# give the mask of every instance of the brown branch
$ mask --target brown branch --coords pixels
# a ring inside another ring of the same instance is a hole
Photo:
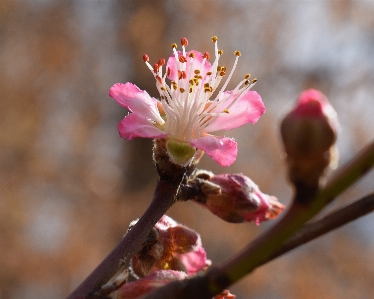
[[[301,229],[292,237],[281,246],[277,251],[262,262],[261,265],[262,265],[286,253],[323,235],[332,231],[373,211],[374,209],[374,193],[372,193],[347,206],[334,211],[320,219],[305,225],[302,229]]]
[[[150,205],[143,215],[136,224],[125,236],[113,250],[109,254],[94,270],[66,299],[82,299],[86,297],[91,293],[97,290],[111,278],[117,271],[122,264],[127,262],[129,258],[133,256],[141,247],[149,232],[157,222],[175,202],[176,195],[181,181],[181,180],[169,180],[167,181],[159,180],[157,184],[153,199]]]

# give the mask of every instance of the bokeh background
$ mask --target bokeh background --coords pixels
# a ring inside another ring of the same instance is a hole
[[[147,53],[153,62],[170,55],[169,45],[187,36],[190,49],[213,52],[212,35],[218,35],[219,48],[225,50],[221,61],[229,68],[234,60],[233,52],[238,48],[242,53],[231,87],[248,72],[259,79],[254,89],[262,95],[268,111],[256,125],[248,125],[227,134],[239,142],[238,162],[227,168],[220,167],[205,156],[200,166],[218,173],[241,172],[249,176],[267,193],[277,196],[281,202],[288,203],[293,191],[287,183],[278,132],[280,120],[302,90],[312,87],[319,89],[327,95],[339,114],[341,127],[338,143],[342,164],[359,151],[374,136],[374,1],[343,0],[339,1],[241,0],[230,1],[196,0],[150,1],[72,0],[0,0],[0,299],[32,299],[63,298],[81,282],[120,240],[130,221],[140,216],[150,201],[157,178],[156,171],[151,159],[151,140],[124,141],[119,137],[116,125],[128,112],[108,97],[108,91],[113,83],[130,81],[157,97],[153,76],[142,62],[142,54]],[[369,215],[260,268],[230,289],[239,298],[277,299],[316,298],[374,298],[374,215]],[[199,231],[208,254],[214,263],[223,262],[272,224],[227,224],[191,202],[176,204],[168,214],[177,220]],[[372,172],[336,202],[332,208],[345,204],[372,191],[374,177]]]

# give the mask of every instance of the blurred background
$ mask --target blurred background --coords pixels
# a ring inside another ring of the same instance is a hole
[[[251,177],[265,193],[276,195],[282,203],[288,203],[293,191],[287,183],[278,132],[280,120],[303,89],[314,87],[325,93],[339,114],[341,129],[338,144],[342,164],[359,151],[374,136],[374,1],[343,0],[339,1],[215,0],[134,1],[88,0],[1,0],[0,7],[0,299],[31,299],[64,298],[85,278],[119,241],[131,220],[141,216],[151,199],[157,178],[156,171],[151,159],[152,141],[139,139],[124,141],[119,137],[116,125],[128,113],[107,95],[113,83],[131,81],[154,96],[158,97],[153,77],[142,61],[142,55],[147,52],[152,63],[171,54],[169,45],[187,36],[190,49],[213,52],[212,36],[217,34],[219,47],[223,51],[222,64],[230,68],[234,60],[234,49],[243,52],[229,90],[248,72],[259,81],[253,89],[260,93],[268,110],[256,125],[248,125],[226,134],[237,139],[239,146],[238,161],[228,168],[220,167],[206,156],[199,166],[218,173],[241,172]],[[239,298],[277,299],[316,298],[373,298],[374,290],[374,215],[369,215],[262,267],[230,289]],[[272,224],[228,224],[193,203],[176,203],[168,215],[200,232],[209,257],[215,263],[222,263]],[[374,175],[370,174],[343,195],[330,209],[343,205],[372,191]]]

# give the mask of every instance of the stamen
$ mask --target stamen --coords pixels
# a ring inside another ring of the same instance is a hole
[[[181,40],[181,45],[185,47],[189,46],[188,45],[188,41],[187,38],[183,37]]]
[[[252,83],[256,83],[258,81],[255,77],[252,81]]]
[[[175,43],[173,43],[170,45],[172,49],[176,49],[177,48],[177,44]]]
[[[158,64],[154,64],[153,71],[154,69],[154,73],[157,73],[159,70],[159,65]]]
[[[149,60],[149,56],[146,54],[143,55],[143,60],[144,62],[148,62]]]
[[[186,63],[187,61],[186,57],[182,56],[181,57],[180,55],[179,60],[181,63]]]
[[[223,54],[223,50],[218,50],[218,53],[221,57]]]
[[[244,77],[245,79],[249,79],[251,75],[250,74],[246,74]]]
[[[217,36],[213,36],[212,39],[213,42],[215,43],[218,39],[218,37]]]
[[[158,62],[158,64],[160,67],[164,65],[165,65],[166,62],[164,58],[161,58]]]
[[[193,52],[189,53],[189,57],[192,58],[196,57],[195,56],[195,54],[196,53]]]
[[[205,52],[203,55],[203,58],[206,58],[208,61],[210,59],[210,55],[209,52]]]
[[[185,89],[184,88],[180,88],[180,92],[183,93],[185,92]]]
[[[241,56],[241,52],[237,50],[234,52],[234,55],[239,56],[237,57]]]
[[[228,109],[224,109],[223,112],[229,114],[229,110]]]

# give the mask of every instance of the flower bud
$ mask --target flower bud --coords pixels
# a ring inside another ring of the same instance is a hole
[[[195,197],[194,200],[211,211],[215,215],[228,222],[237,223],[249,221],[255,221],[256,224],[260,224],[263,221],[276,218],[285,208],[284,204],[279,203],[276,197],[262,193],[257,185],[249,178],[241,174],[230,174],[214,175],[210,173],[198,174],[195,180],[190,181],[191,184],[198,184],[201,190],[201,194]]]
[[[330,104],[327,99],[320,91],[314,89],[310,89],[301,93],[293,110],[286,115],[281,124],[281,134],[287,158],[286,158],[289,176],[290,181],[296,185],[300,184],[314,188],[318,187],[321,178],[328,166],[331,166],[336,159],[336,152],[333,146],[337,137],[338,124],[336,112]]]
[[[194,231],[185,226],[178,223],[168,216],[164,215],[156,224],[149,234],[141,249],[131,260],[131,264],[135,274],[142,278],[158,270],[171,270],[182,271],[190,275],[206,269],[210,265],[210,261],[206,257],[206,253],[202,245],[200,236]],[[134,224],[134,220],[129,226]]]

